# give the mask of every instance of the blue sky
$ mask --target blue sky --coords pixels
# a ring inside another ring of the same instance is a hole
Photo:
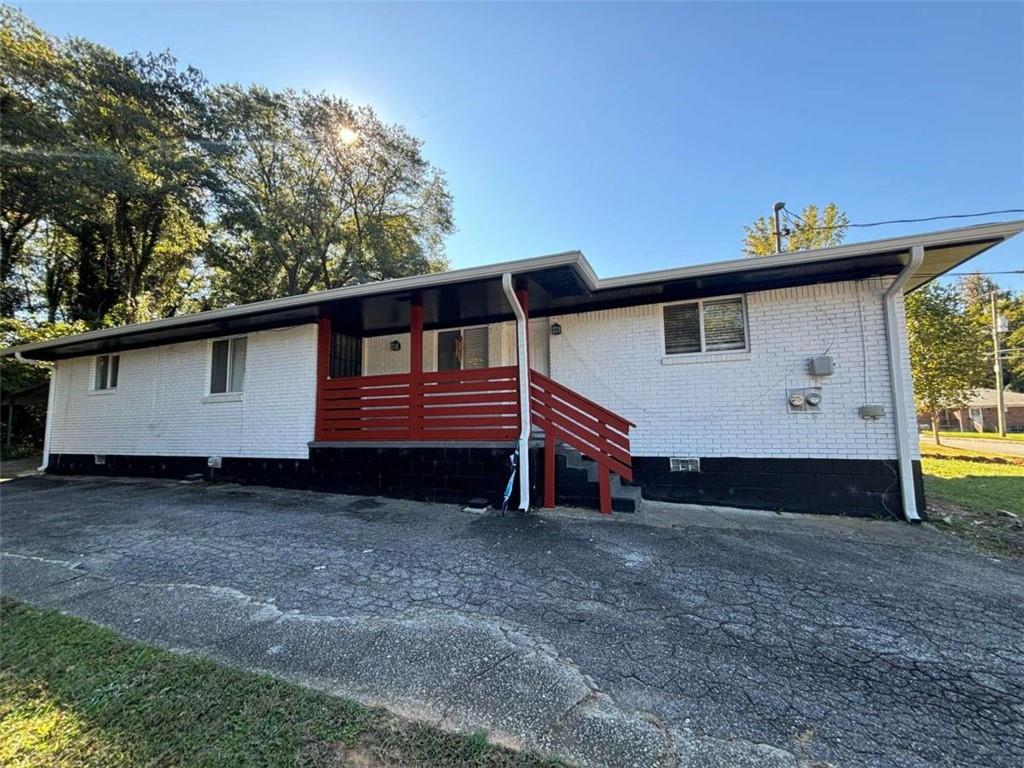
[[[425,156],[445,171],[454,197],[458,233],[447,242],[453,268],[580,248],[603,276],[738,257],[743,226],[782,199],[795,211],[808,202],[837,201],[855,222],[1024,207],[1024,4],[658,4],[654,5],[336,4],[26,4],[27,15],[52,33],[81,35],[123,52],[169,49],[215,82],[230,81],[329,91],[372,106],[425,140]],[[989,271],[1024,268],[1024,237],[971,262],[971,267]],[[850,230],[848,242],[968,224],[956,221]],[[1000,283],[1024,290],[1024,276],[998,276]]]

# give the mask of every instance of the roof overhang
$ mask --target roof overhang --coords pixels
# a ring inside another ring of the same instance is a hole
[[[530,315],[537,317],[633,305],[898,274],[908,262],[912,246],[924,247],[924,262],[904,290],[911,291],[1024,230],[1024,221],[982,225],[758,258],[748,258],[600,279],[580,252],[573,251],[491,265],[344,287],[116,328],[109,328],[2,350],[1,355],[19,354],[28,359],[50,360],[298,325],[330,316],[338,328],[359,335],[387,334],[409,328],[408,301],[416,293],[423,299],[425,328],[478,324],[513,318],[501,288],[501,276],[508,272],[528,288]]]

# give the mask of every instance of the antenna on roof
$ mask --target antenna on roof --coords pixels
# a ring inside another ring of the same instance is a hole
[[[783,202],[775,202],[773,206],[774,231],[775,241],[775,253],[782,253],[782,235],[780,215],[786,204]]]

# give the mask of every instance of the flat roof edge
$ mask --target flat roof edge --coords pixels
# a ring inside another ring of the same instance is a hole
[[[594,293],[654,283],[750,271],[756,271],[905,251],[916,245],[923,245],[926,249],[975,242],[990,242],[994,245],[1024,231],[1024,220],[995,222],[818,249],[754,258],[748,257],[600,279],[580,250],[574,250],[500,263],[392,279],[279,298],[125,326],[93,330],[79,334],[1,349],[0,356],[25,355],[72,345],[126,337],[254,316],[269,315],[316,306],[335,301],[429,289],[453,284],[498,278],[506,272],[519,275],[565,266],[573,268],[589,291]]]

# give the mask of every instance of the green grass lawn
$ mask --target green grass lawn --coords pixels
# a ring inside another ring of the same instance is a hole
[[[1024,442],[1024,433],[1008,433],[1004,438],[996,433],[961,432],[959,431],[939,431],[940,440],[943,437],[957,438],[971,438],[991,440],[1006,440],[1016,442]],[[931,437],[932,433],[930,429],[920,432],[923,437]]]
[[[939,458],[926,456],[922,460],[926,499],[931,500],[945,501],[975,512],[988,513],[1005,510],[1024,516],[1024,465],[985,462],[960,458]]]
[[[90,623],[5,600],[0,605],[0,764],[9,768],[101,766],[350,766],[557,766],[562,764],[491,745],[483,733],[459,737],[424,725],[409,723],[387,713],[270,678],[227,668],[194,657],[173,654],[127,640]]]

